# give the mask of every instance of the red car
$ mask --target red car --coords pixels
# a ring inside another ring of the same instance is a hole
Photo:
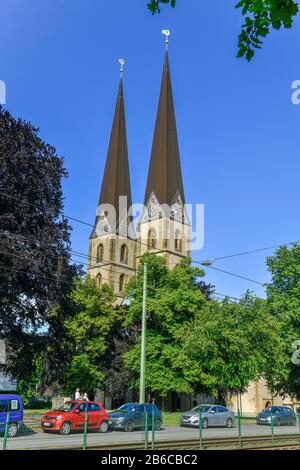
[[[52,410],[45,413],[41,420],[41,424],[43,432],[59,432],[63,435],[67,435],[74,430],[84,430],[86,410],[88,414],[88,429],[97,429],[99,432],[104,433],[108,431],[108,415],[101,403],[94,402],[78,401],[73,400],[67,402],[57,410]]]

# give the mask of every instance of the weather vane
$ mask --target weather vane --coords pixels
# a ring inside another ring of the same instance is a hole
[[[121,58],[117,61],[120,63],[120,71],[121,77],[122,79],[123,72],[124,68],[123,70],[124,63],[125,65],[125,60]]]
[[[165,35],[166,39],[165,40],[166,50],[168,50],[169,37],[171,33],[170,32],[169,30],[164,29],[163,31],[162,29],[162,34]]]

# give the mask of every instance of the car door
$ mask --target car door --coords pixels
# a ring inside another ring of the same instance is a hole
[[[145,425],[145,405],[135,405],[134,408],[134,413],[133,411],[135,427],[144,427]]]
[[[208,413],[208,422],[210,426],[217,426],[218,424],[218,415],[217,406],[212,406],[214,407],[211,407]]]
[[[74,410],[72,416],[72,425],[73,429],[84,429],[85,419],[85,414],[87,407],[87,403],[80,403]]]
[[[282,423],[288,425],[292,422],[292,410],[291,410],[287,408],[282,408]]]
[[[217,409],[217,424],[220,426],[225,426],[226,424],[227,419],[228,415],[228,412],[226,408],[222,406],[218,406]]]
[[[155,410],[152,404],[146,404],[146,410],[148,414],[148,424],[150,428],[152,425],[152,416],[154,412],[154,422],[157,418],[157,417],[155,413]]]
[[[4,432],[6,420],[8,408],[8,401],[5,399],[1,399],[0,402],[0,432]]]
[[[88,428],[95,428],[99,427],[101,420],[101,411],[99,405],[95,403],[88,403]]]
[[[22,423],[23,419],[23,413],[21,408],[19,399],[15,398],[11,398],[13,399],[8,400],[8,407],[10,414],[10,420],[16,423]]]

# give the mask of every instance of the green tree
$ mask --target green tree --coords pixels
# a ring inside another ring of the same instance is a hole
[[[257,48],[261,48],[263,38],[267,36],[272,28],[278,31],[281,27],[290,28],[293,24],[293,20],[299,10],[297,1],[293,0],[241,0],[237,3],[236,8],[240,8],[245,19],[241,32],[238,39],[238,50],[237,57],[243,57],[244,55],[249,62],[251,60]],[[176,0],[152,0],[148,2],[148,7],[152,14],[160,13],[160,4],[169,4],[174,8],[176,4]]]
[[[210,302],[197,312],[196,318],[190,324],[179,329],[177,333],[182,339],[182,348],[178,360],[184,363],[190,372],[190,381],[193,385],[193,390],[205,392],[224,403],[229,394],[245,391],[251,381],[258,379],[263,376],[267,378],[280,371],[282,346],[279,335],[279,324],[269,313],[265,301],[248,293],[238,302],[232,302],[228,299]]]
[[[293,347],[293,342],[300,339],[300,246],[295,244],[292,248],[282,247],[277,250],[274,256],[267,258],[267,263],[268,269],[272,276],[272,280],[267,289],[267,300],[270,313],[279,320],[281,336],[284,343],[284,352],[282,358],[284,362],[281,375],[274,376],[270,384],[280,394],[290,394],[295,396],[300,400],[300,365],[292,363],[292,356],[295,351]]]
[[[221,302],[207,298],[199,287],[199,281],[204,275],[203,271],[192,267],[187,259],[172,270],[167,269],[164,259],[147,253],[142,257],[137,277],[128,285],[128,295],[131,301],[125,323],[126,328],[135,328],[135,345],[125,355],[125,364],[133,375],[132,387],[138,389],[140,360],[140,337],[143,271],[144,261],[148,264],[147,342],[146,349],[146,389],[165,398],[170,392],[185,393],[204,393],[215,397],[224,403],[229,394],[245,391],[251,381],[264,377],[268,380],[275,375],[279,375],[282,367],[282,341],[279,334],[279,324],[277,319],[269,313],[265,300],[259,299],[248,293],[238,302],[231,302],[228,298]]]
[[[111,288],[108,284],[104,284],[102,288],[97,287],[94,279],[88,278],[78,280],[72,293],[71,298],[75,305],[77,310],[73,316],[67,319],[64,326],[67,332],[68,340],[66,347],[68,351],[69,363],[65,373],[65,392],[71,395],[78,386],[83,391],[87,392],[92,396],[96,390],[103,388],[105,380],[104,365],[105,355],[107,352],[110,335],[115,324],[120,320],[121,310],[114,308],[114,303],[115,299]]]
[[[198,311],[202,309],[208,301],[197,283],[198,279],[204,275],[203,271],[192,267],[188,260],[182,262],[172,270],[167,270],[164,258],[149,254],[145,254],[140,261],[137,277],[128,284],[128,296],[130,300],[125,326],[134,330],[136,343],[129,352],[125,353],[125,364],[133,375],[132,388],[138,389],[140,361],[140,340],[143,270],[144,261],[148,263],[148,286],[147,319],[146,375],[146,388],[148,392],[157,393],[162,397],[166,397],[169,392],[188,393],[192,391],[192,386],[189,377],[189,371],[181,361],[182,337],[178,335],[178,331],[188,327],[195,317]]]
[[[103,358],[103,370],[105,377],[105,383],[104,390],[113,399],[113,408],[121,405],[125,402],[131,379],[131,373],[125,366],[124,359],[124,355],[132,346],[134,342],[134,334],[131,334],[123,327],[124,317],[126,310],[122,309],[123,311],[118,320],[112,327],[107,343],[107,349]]]
[[[17,378],[30,378],[35,367],[33,362],[43,351],[47,366],[43,367],[43,382],[52,382],[51,370],[58,376],[62,367],[64,355],[60,347],[63,321],[69,310],[69,302],[68,297],[72,287],[74,277],[78,275],[78,270],[70,261],[70,228],[67,220],[63,214],[63,199],[61,182],[67,175],[62,159],[57,154],[55,148],[45,143],[38,135],[38,130],[29,123],[21,119],[16,119],[0,106],[0,336],[6,338],[8,345],[8,362],[5,370]]]

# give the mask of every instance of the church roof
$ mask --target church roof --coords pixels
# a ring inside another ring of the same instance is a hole
[[[146,206],[152,191],[154,193],[161,204],[166,204],[170,205],[173,201],[175,195],[179,193],[184,204],[184,193],[179,152],[175,114],[169,66],[168,52],[166,52],[157,114],[153,141],[145,196],[145,204]]]
[[[117,215],[117,221],[119,216],[119,196],[127,196],[127,210],[132,204],[128,156],[124,102],[122,78],[121,79],[119,85],[117,100],[115,110],[111,132],[105,167],[99,201],[98,205],[109,204],[113,205],[115,207]]]

